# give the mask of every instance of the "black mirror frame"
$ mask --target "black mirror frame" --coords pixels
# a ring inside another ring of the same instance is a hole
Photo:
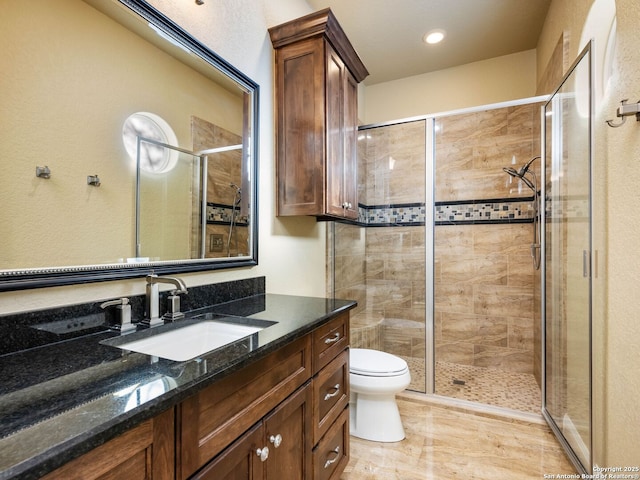
[[[152,271],[158,275],[208,271],[244,267],[251,267],[258,264],[258,189],[259,85],[200,42],[160,12],[143,0],[116,0],[122,5],[172,37],[197,56],[221,72],[252,93],[251,144],[253,179],[251,190],[252,200],[252,212],[251,227],[252,250],[250,256],[226,260],[214,259],[192,260],[122,265],[112,264],[0,271],[0,292],[118,280],[144,277]]]

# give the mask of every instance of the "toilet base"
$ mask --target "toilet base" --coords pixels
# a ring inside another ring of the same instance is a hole
[[[363,393],[352,392],[350,398],[350,435],[367,440],[379,442],[397,442],[405,439],[405,434],[395,398],[395,394],[377,395],[370,395]]]

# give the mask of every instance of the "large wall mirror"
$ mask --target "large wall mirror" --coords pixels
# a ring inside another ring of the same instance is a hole
[[[0,223],[3,227],[0,254],[0,291],[141,276],[152,270],[162,274],[257,265],[257,126],[258,85],[185,32],[143,0],[38,0],[25,2],[0,0],[0,72],[0,165]]]

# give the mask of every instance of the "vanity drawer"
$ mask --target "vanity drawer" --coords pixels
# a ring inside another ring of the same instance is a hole
[[[347,407],[342,412],[336,421],[329,429],[313,452],[313,464],[314,480],[337,480],[340,476],[349,460],[349,411]]]
[[[349,313],[345,312],[329,322],[313,331],[313,372],[317,373],[349,345]]]
[[[317,443],[348,404],[349,400],[349,351],[345,350],[323,368],[313,380],[313,416],[314,420],[313,433],[313,445]]]
[[[248,429],[302,385],[310,378],[311,356],[311,345],[310,336],[308,335],[270,354],[266,357],[217,382],[199,393],[181,403],[179,410],[180,432],[178,446],[179,458],[178,479],[185,479],[223,450]]]

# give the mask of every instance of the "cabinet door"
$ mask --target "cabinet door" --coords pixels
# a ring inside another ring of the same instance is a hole
[[[343,157],[344,161],[343,166],[343,202],[345,206],[344,216],[353,219],[358,219],[358,208],[357,155],[358,118],[357,103],[357,93],[358,85],[355,79],[345,67],[344,72],[344,152]]]
[[[157,416],[145,422],[46,475],[43,479],[50,480],[117,480],[121,479],[134,480],[165,480],[174,479],[174,466],[175,462],[174,449],[174,409],[172,408]]]
[[[311,478],[311,454],[312,448],[311,439],[312,389],[308,383],[279,406],[264,421],[266,440],[265,444],[269,447],[269,459],[265,462],[266,478],[270,480],[289,479],[304,479]]]
[[[231,375],[216,382],[195,395],[182,402],[179,409],[180,428],[178,438],[178,479],[185,480],[219,454],[253,425],[261,419],[308,381],[311,375],[311,336],[305,336],[284,346],[257,362],[252,363]]]
[[[344,128],[345,124],[344,109],[344,94],[343,89],[345,82],[344,76],[346,69],[343,62],[334,50],[327,43],[326,48],[326,103],[327,107],[326,126],[326,138],[327,150],[326,166],[327,170],[326,201],[326,214],[343,217],[344,213],[343,183],[344,179]]]
[[[325,121],[324,81],[325,70],[324,40],[320,38],[311,38],[276,50],[277,136],[277,174],[278,192],[277,215],[318,215],[323,213],[325,184],[325,141],[324,137]]]
[[[263,441],[264,431],[262,423],[260,422],[237,440],[201,471],[192,477],[192,480],[262,480],[264,477],[264,466],[268,458],[262,457],[256,452],[264,447]]]

